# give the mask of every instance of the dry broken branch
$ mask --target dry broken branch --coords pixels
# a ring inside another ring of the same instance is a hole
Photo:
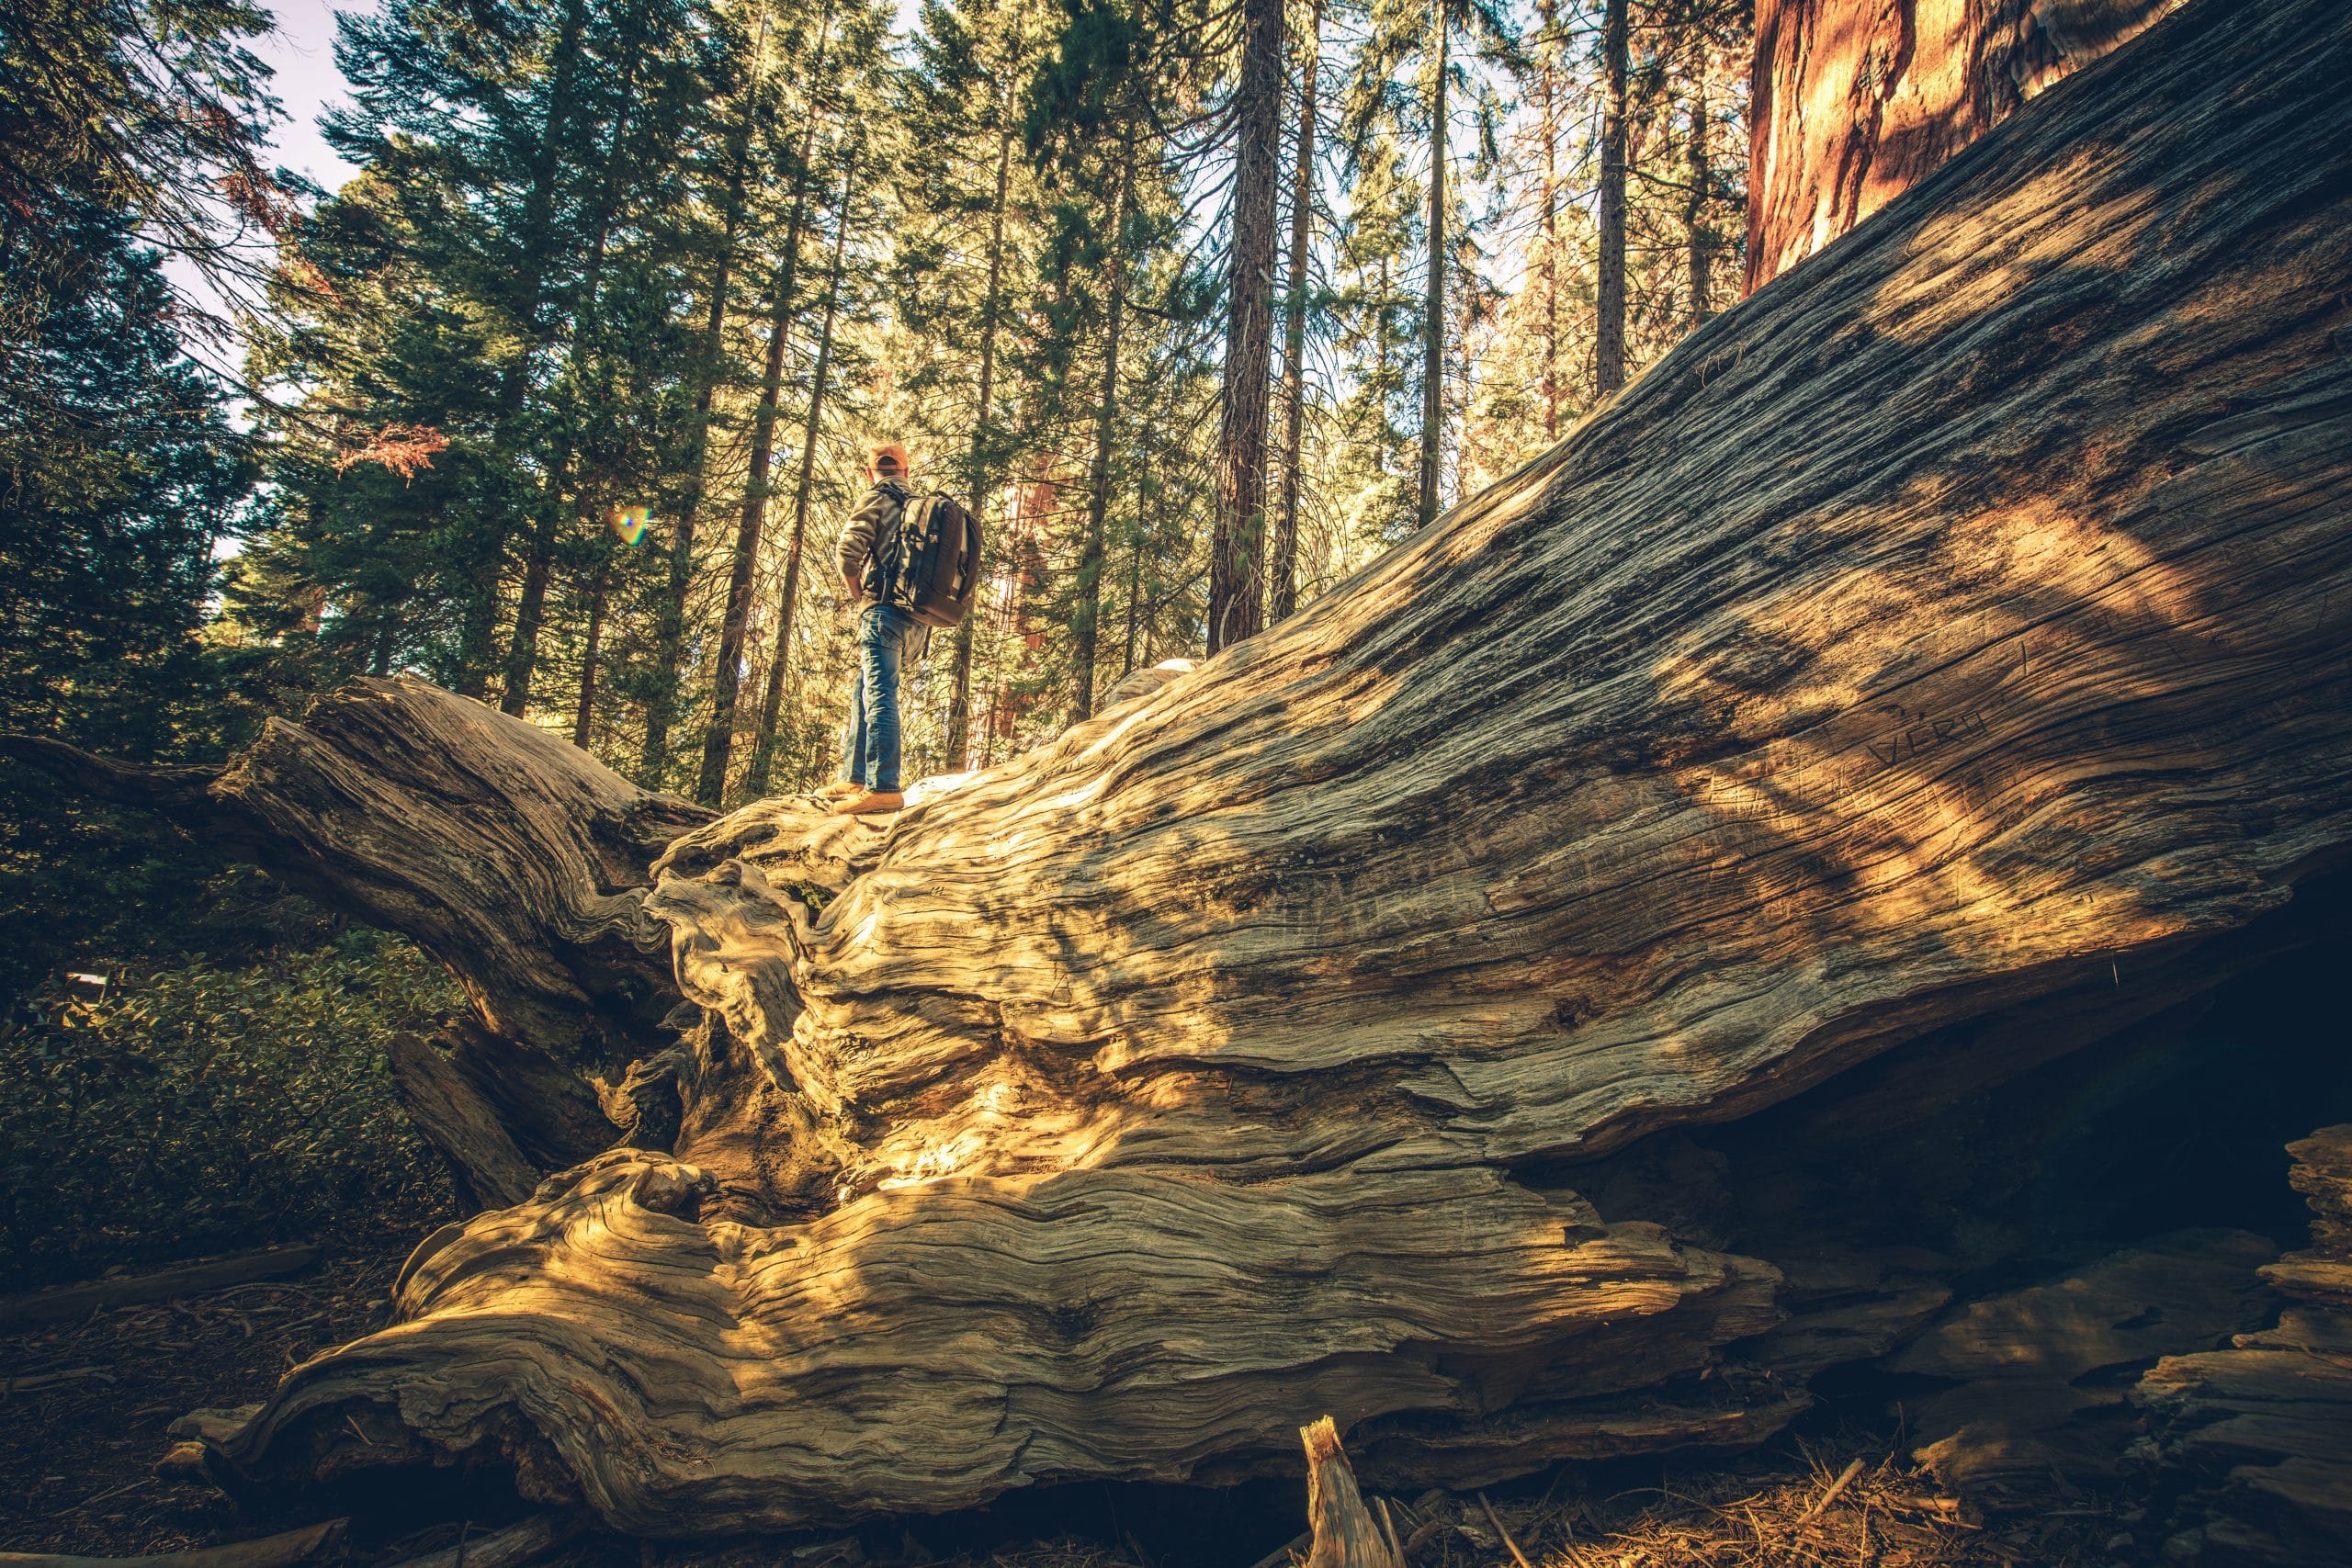
[[[1322,1417],[1299,1431],[1306,1459],[1311,1540],[1304,1568],[1404,1568],[1402,1557],[1394,1543],[1393,1535],[1366,1507],[1331,1417]]]
[[[0,1552],[0,1568],[290,1568],[328,1553],[341,1541],[348,1522],[341,1518],[253,1540],[161,1555],[117,1559],[44,1553]]]

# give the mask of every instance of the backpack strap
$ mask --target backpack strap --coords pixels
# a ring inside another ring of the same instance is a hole
[[[890,604],[903,563],[903,542],[906,513],[912,498],[907,489],[891,480],[877,481],[875,491],[890,498],[896,509],[886,528],[878,527],[872,547],[876,569],[876,603]]]

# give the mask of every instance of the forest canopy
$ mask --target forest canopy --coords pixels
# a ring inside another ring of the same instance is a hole
[[[241,4],[9,0],[13,107],[6,180],[9,704],[24,728],[147,758],[200,758],[349,673],[413,671],[560,732],[637,782],[719,805],[820,780],[831,763],[850,646],[827,558],[874,438],[912,447],[916,485],[966,498],[987,527],[989,581],[970,624],[939,638],[909,681],[911,775],[999,761],[1091,711],[1122,674],[1276,620],[1562,434],[1596,400],[1736,296],[1741,277],[1747,9],[1723,0],[1561,4],[983,0],[897,11],[860,0],[395,0],[343,13],[332,48],[349,96],[323,129],[356,175],[333,192],[266,172],[267,73],[247,50],[271,18]]]
[[[910,446],[917,488],[955,493],[983,519],[986,575],[974,615],[908,669],[908,778],[1003,761],[1096,709],[1122,677],[1274,624],[1562,434],[1611,387],[1737,295],[1744,229],[1746,6],[1723,0],[1534,5],[996,0],[892,7],[864,0],[384,0],[332,13],[332,36],[272,39],[283,18],[246,0],[0,0],[0,730],[141,766],[213,765],[355,675],[415,674],[524,717],[640,784],[719,807],[818,784],[833,771],[855,649],[831,560],[873,440]],[[266,1045],[237,987],[375,986],[346,923],[194,837],[41,771],[13,740],[0,750],[0,991],[28,1068],[27,1149],[47,1150]],[[90,1193],[11,1239],[28,1278],[220,1231],[185,1202],[125,1208],[94,1171]],[[331,59],[341,89],[318,127],[350,173],[326,188],[272,163],[288,118],[264,58],[284,42]],[[379,1158],[343,1136],[281,1139],[278,1103],[192,1123],[186,1162],[247,1160],[240,1139],[299,1151],[284,1188],[329,1190]],[[370,1106],[391,1095],[377,1022],[322,1034],[320,1074]],[[117,1012],[90,1010],[67,975],[200,998],[148,1048]]]

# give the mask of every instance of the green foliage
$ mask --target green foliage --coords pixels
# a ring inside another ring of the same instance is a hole
[[[119,975],[105,999],[76,999],[56,991],[28,1003],[0,1043],[0,1116],[11,1132],[0,1162],[0,1230],[15,1287],[116,1265],[337,1234],[420,1230],[451,1205],[447,1176],[399,1110],[383,1048],[389,1032],[428,1027],[458,1005],[453,986],[432,962],[400,941],[355,931],[331,944],[235,969],[201,962]]]
[[[221,413],[221,390],[186,359],[171,327],[172,302],[154,254],[135,243],[127,217],[84,212],[70,236],[81,257],[70,275],[46,279],[12,268],[0,276],[0,313],[27,321],[29,333],[6,357],[10,380],[0,400],[0,697],[11,728],[57,734],[145,758],[187,750],[217,703],[196,637],[213,577],[212,546],[228,533],[252,477]]]
[[[214,548],[241,525],[254,468],[224,415],[222,389],[188,360],[175,332],[175,308],[156,254],[137,241],[131,216],[62,198],[37,237],[19,225],[0,235],[0,725],[135,761],[187,761],[216,758],[248,731],[256,714],[238,688],[263,669],[203,638],[206,603],[215,582]],[[28,766],[0,761],[0,998],[16,994],[64,958],[95,947],[127,952],[114,930],[129,910],[175,928],[211,866],[175,840],[62,788]],[[287,672],[273,658],[269,679]]]
[[[224,297],[245,294],[254,268],[240,245],[221,243],[229,220],[273,232],[289,212],[286,199],[254,159],[269,110],[262,87],[267,73],[243,44],[270,26],[269,11],[246,0],[0,0],[0,265],[9,288],[0,300],[0,366],[9,370],[50,288],[71,288],[91,253],[81,227],[95,216],[137,214],[144,238],[180,257]]]

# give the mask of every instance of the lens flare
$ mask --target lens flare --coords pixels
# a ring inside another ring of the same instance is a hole
[[[650,531],[653,521],[650,506],[640,505],[616,510],[611,515],[610,525],[615,534],[627,545],[634,547],[641,543]]]

